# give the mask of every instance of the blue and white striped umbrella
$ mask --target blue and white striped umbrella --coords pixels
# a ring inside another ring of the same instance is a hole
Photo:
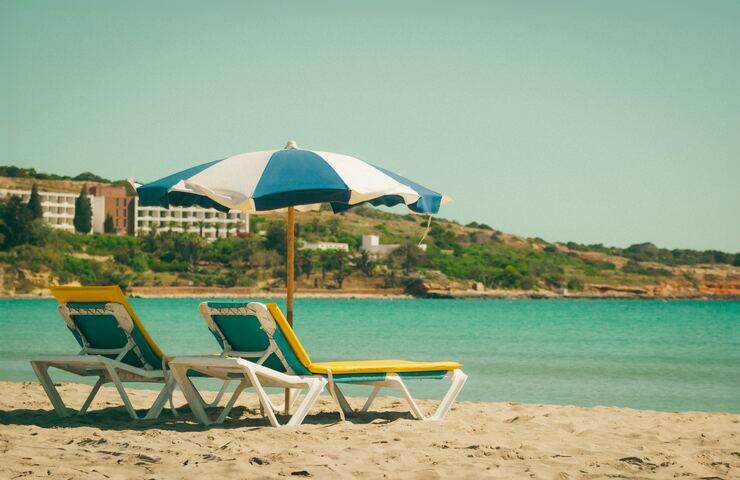
[[[301,211],[316,209],[321,203],[329,203],[336,213],[364,203],[389,206],[404,204],[413,212],[434,215],[449,198],[392,172],[347,155],[327,152],[298,149],[293,141],[285,149],[245,153],[195,166],[144,185],[135,184],[140,204],[144,206],[190,206],[194,205],[226,211],[232,209],[250,212],[274,210],[292,206]]]

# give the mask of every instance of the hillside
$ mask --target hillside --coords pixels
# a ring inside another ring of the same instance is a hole
[[[665,250],[648,243],[621,249],[598,245],[586,246],[573,243],[553,243],[511,235],[477,223],[466,225],[435,218],[426,240],[427,252],[415,247],[425,230],[427,217],[398,214],[362,207],[337,215],[327,211],[298,214],[298,242],[332,241],[348,243],[349,253],[300,250],[297,255],[298,289],[303,293],[394,294],[408,293],[420,296],[568,297],[740,297],[739,255],[713,251]],[[5,295],[40,294],[48,285],[117,283],[140,295],[228,293],[241,294],[278,292],[284,288],[285,260],[285,222],[282,214],[251,215],[251,237],[223,239],[207,244],[195,234],[164,231],[142,237],[69,234],[38,226],[30,228],[27,241],[0,249],[0,292]],[[35,180],[41,189],[79,190],[83,181],[21,178],[0,178],[0,188],[29,188]],[[372,258],[359,249],[362,234],[377,234],[383,244],[401,244],[400,248],[386,257]]]
[[[35,183],[40,191],[52,191],[72,193],[79,193],[85,185],[90,186],[101,184],[101,182],[72,180],[37,179],[31,178],[17,178],[0,176],[0,189],[7,189],[30,190]]]

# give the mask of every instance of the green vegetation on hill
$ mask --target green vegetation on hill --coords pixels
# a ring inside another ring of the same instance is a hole
[[[713,250],[700,251],[687,249],[675,249],[671,250],[658,247],[651,243],[634,244],[626,248],[606,247],[601,244],[584,245],[572,242],[564,244],[571,250],[586,251],[594,251],[612,255],[625,257],[635,261],[646,262],[655,262],[670,266],[708,264],[731,264],[735,266],[740,266],[740,255]]]
[[[426,288],[469,288],[473,282],[479,282],[489,288],[510,289],[582,290],[590,285],[646,286],[672,280],[694,281],[672,271],[675,265],[716,264],[738,264],[739,255],[713,251],[672,250],[660,249],[651,244],[641,244],[622,249],[598,245],[552,244],[540,239],[524,239],[499,232],[484,224],[472,222],[465,226],[453,221],[434,219],[425,240],[426,252],[417,246],[428,222],[417,215],[400,215],[364,206],[335,216],[325,211],[299,215],[296,230],[298,243],[322,241],[347,243],[350,252],[299,250],[296,256],[296,276],[303,287],[344,288],[349,284],[362,288],[402,288],[419,294]],[[285,221],[281,215],[250,215],[250,235],[246,238],[231,237],[208,243],[197,234],[172,231],[166,228],[138,237],[103,234],[83,235],[54,230],[38,219],[35,203],[25,204],[15,196],[0,201],[0,271],[3,288],[26,292],[53,283],[107,284],[116,283],[125,286],[246,286],[266,289],[284,285],[286,248]],[[382,243],[400,245],[389,256],[376,258],[360,250],[362,234],[379,234]]]
[[[84,172],[76,176],[72,177],[64,175],[49,174],[38,172],[33,168],[25,168],[13,166],[0,166],[0,176],[15,178],[32,178],[42,180],[65,180],[86,181],[102,183],[111,183],[111,181],[90,172]]]

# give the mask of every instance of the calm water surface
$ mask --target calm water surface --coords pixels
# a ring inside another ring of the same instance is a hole
[[[677,411],[698,410],[740,412],[740,302],[722,301],[508,300],[418,300],[306,299],[296,301],[296,330],[314,360],[377,358],[397,358],[460,361],[470,377],[461,396],[462,400],[551,403],[587,406],[607,405]],[[27,361],[35,355],[76,353],[79,348],[56,311],[54,300],[0,300],[0,380],[36,380]],[[156,341],[168,355],[214,353],[220,350],[197,312],[198,299],[132,299],[132,303]],[[410,389],[421,397],[437,396],[447,386],[441,382],[411,382]],[[68,380],[74,377],[60,373],[56,378]]]

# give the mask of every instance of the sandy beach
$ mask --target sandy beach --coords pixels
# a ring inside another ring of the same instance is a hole
[[[87,416],[59,420],[54,414],[40,386],[27,382],[0,382],[0,478],[113,478],[192,478],[199,476],[234,478],[517,478],[568,479],[615,478],[687,478],[720,479],[740,478],[740,415],[723,413],[671,413],[608,407],[587,408],[568,406],[502,403],[458,403],[443,423],[426,423],[413,420],[396,398],[382,398],[370,413],[353,417],[346,423],[339,423],[328,397],[322,397],[301,428],[273,429],[259,415],[255,397],[243,396],[231,419],[221,426],[202,428],[183,407],[177,420],[167,410],[159,420],[131,423],[113,388],[104,388]],[[80,405],[89,387],[77,384],[62,384],[60,391],[70,406]],[[131,395],[135,404],[143,408],[153,399],[154,391],[138,390]],[[179,393],[175,397],[176,406],[185,403]],[[351,400],[358,407],[361,399]]]

